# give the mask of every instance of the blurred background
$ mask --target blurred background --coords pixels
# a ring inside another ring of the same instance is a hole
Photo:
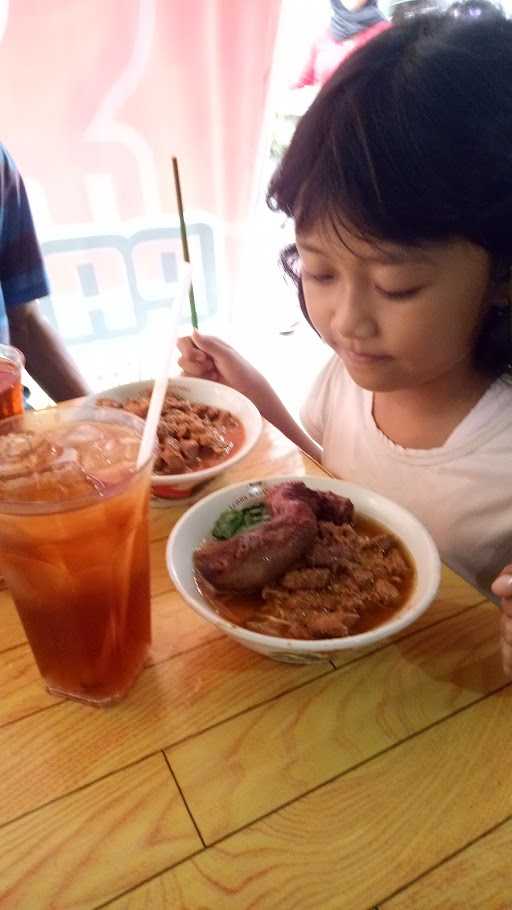
[[[25,180],[53,291],[43,302],[44,314],[59,332],[88,382],[95,390],[153,375],[155,346],[175,290],[181,248],[170,157],[179,157],[200,328],[228,339],[265,373],[294,412],[329,352],[301,318],[293,289],[284,281],[278,262],[280,249],[293,237],[292,226],[265,206],[265,187],[298,122],[332,69],[371,34],[419,12],[450,7],[444,0],[381,0],[259,0],[59,0],[0,0],[1,140],[17,162]],[[484,0],[463,0],[451,6],[453,15],[487,15],[498,7]],[[45,403],[43,395],[31,382],[35,406]],[[188,313],[182,313],[181,334],[191,331]],[[512,0],[499,9],[508,16]]]

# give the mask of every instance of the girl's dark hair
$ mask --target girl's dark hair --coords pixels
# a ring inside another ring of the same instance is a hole
[[[410,245],[462,237],[489,251],[497,280],[503,280],[512,265],[512,23],[504,19],[461,20],[445,15],[421,16],[389,29],[366,44],[338,68],[299,123],[289,147],[270,183],[267,199],[269,206],[294,218],[299,231],[321,223],[348,227],[362,238]],[[480,332],[475,354],[477,367],[495,375],[512,369],[511,306],[491,307]],[[298,284],[301,305],[305,313],[301,282],[296,268],[297,252],[293,245],[283,252],[283,266]]]

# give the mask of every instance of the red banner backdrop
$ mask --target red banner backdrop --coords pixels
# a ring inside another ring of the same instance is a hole
[[[160,299],[151,284],[174,284],[177,248],[175,204],[170,165],[171,154],[179,156],[182,181],[197,264],[200,305],[208,313],[219,305],[219,279],[225,265],[226,239],[231,245],[227,273],[235,272],[238,237],[250,204],[281,0],[25,0],[21,3],[0,2],[1,139],[15,158],[25,178],[48,263],[53,292],[48,313],[71,343],[136,331]],[[132,297],[129,314],[124,303],[128,288]]]

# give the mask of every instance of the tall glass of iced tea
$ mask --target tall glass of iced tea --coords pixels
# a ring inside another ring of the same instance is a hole
[[[0,344],[0,419],[22,414],[24,409],[22,379],[22,373],[25,362],[24,356],[17,348],[7,345]]]
[[[11,591],[39,670],[51,693],[97,704],[106,704],[122,699],[140,672],[150,640],[150,602],[148,524],[148,506],[152,460],[137,470],[136,461],[144,422],[126,412],[82,406],[65,405],[0,422],[0,569]]]

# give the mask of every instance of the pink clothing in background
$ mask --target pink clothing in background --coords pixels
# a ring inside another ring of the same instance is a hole
[[[301,88],[306,86],[323,85],[330,77],[340,64],[356,50],[381,32],[391,27],[391,23],[387,21],[380,21],[350,38],[338,42],[333,38],[329,29],[318,38],[311,47],[309,58],[298,78],[292,83],[291,88]]]

